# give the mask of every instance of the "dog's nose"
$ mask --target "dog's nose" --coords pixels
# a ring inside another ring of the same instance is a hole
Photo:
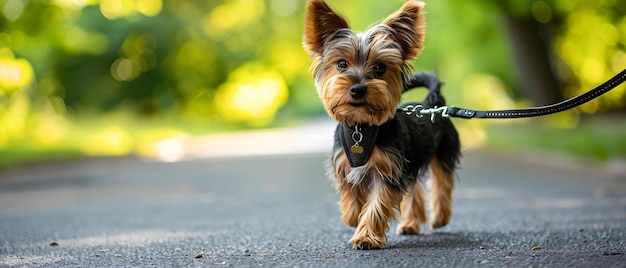
[[[355,99],[359,99],[365,96],[367,89],[367,87],[360,84],[355,84],[350,87],[350,95]]]

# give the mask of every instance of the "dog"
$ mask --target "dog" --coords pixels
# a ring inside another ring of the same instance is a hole
[[[426,206],[421,178],[427,174],[429,169],[432,176],[430,227],[437,228],[445,226],[452,216],[452,195],[455,173],[461,156],[459,136],[450,120],[442,118],[433,122],[430,116],[422,116],[418,113],[407,113],[397,108],[408,107],[401,104],[402,93],[414,86],[429,86],[429,92],[421,105],[425,108],[444,107],[445,101],[439,92],[441,84],[436,76],[427,74],[412,75],[412,62],[422,52],[425,33],[424,2],[410,0],[379,24],[359,33],[352,32],[345,18],[337,13],[324,0],[308,0],[305,13],[303,45],[313,60],[311,68],[318,94],[327,112],[338,124],[335,132],[333,150],[329,165],[329,175],[334,182],[340,197],[339,206],[342,213],[341,220],[356,230],[350,241],[355,249],[378,249],[386,247],[389,221],[397,219],[396,211],[400,211],[401,221],[397,229],[397,234],[418,234],[421,226],[426,222]]]

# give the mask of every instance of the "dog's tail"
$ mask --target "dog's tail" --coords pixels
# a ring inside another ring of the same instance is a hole
[[[404,87],[403,93],[408,91],[414,88],[421,87],[426,87],[429,91],[422,104],[426,108],[431,108],[436,106],[440,107],[445,105],[445,100],[441,94],[440,90],[443,83],[438,78],[435,74],[423,72],[413,74],[411,78],[407,82]]]

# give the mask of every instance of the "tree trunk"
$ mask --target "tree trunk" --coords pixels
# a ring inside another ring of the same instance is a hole
[[[519,88],[514,89],[516,93],[531,101],[536,105],[542,105],[551,104],[562,100],[561,88],[559,82],[553,72],[550,58],[551,44],[546,35],[542,36],[541,30],[547,26],[538,23],[530,18],[521,18],[515,17],[509,14],[504,14],[505,25],[508,30],[513,54],[520,79],[520,83]]]

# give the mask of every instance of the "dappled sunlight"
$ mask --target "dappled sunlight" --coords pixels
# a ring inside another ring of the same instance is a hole
[[[468,76],[464,79],[463,86],[461,93],[463,94],[463,98],[467,104],[472,106],[477,110],[493,110],[510,109],[514,107],[515,103],[507,92],[505,84],[497,77],[487,74],[474,74]]]
[[[160,141],[154,144],[154,155],[147,155],[150,156],[155,157],[160,160],[164,162],[176,162],[182,160],[184,157],[184,145],[181,137],[175,137]]]
[[[476,74],[466,77],[463,81],[460,92],[464,101],[463,105],[472,109],[479,110],[492,110],[511,109],[515,107],[515,103],[508,94],[504,83],[497,77],[487,74]],[[507,123],[502,121],[459,120],[456,123],[461,141],[464,149],[470,149],[483,146],[488,138],[487,128],[490,123]]]
[[[569,110],[545,116],[543,121],[547,126],[556,128],[569,129],[573,129],[578,126],[580,119],[578,110],[574,109],[573,110]]]
[[[551,21],[553,14],[552,8],[544,1],[539,0],[537,1],[533,1],[532,5],[531,6],[531,13],[533,17],[536,20],[541,23],[548,23]]]
[[[36,121],[35,119],[36,125],[33,129],[33,133],[36,143],[44,147],[53,147],[57,145],[66,137],[68,129],[68,124],[66,119],[61,115],[50,113],[45,114],[43,112]]]
[[[28,97],[24,92],[19,91],[12,94],[0,111],[1,125],[6,131],[7,134],[13,138],[17,138],[21,136],[25,133],[26,127],[26,119],[30,112],[31,106],[30,101]]]
[[[211,10],[203,20],[203,28],[206,36],[217,37],[227,34],[235,28],[240,27],[244,27],[259,20],[263,15],[265,11],[265,5],[263,0],[234,0],[230,1],[227,1]]]
[[[15,58],[12,52],[5,48],[0,48],[0,88],[4,91],[11,91],[30,85],[34,79],[34,71],[32,66],[28,60],[21,58]]]
[[[108,19],[116,19],[121,17],[134,15],[138,13],[142,14],[146,16],[154,16],[158,14],[161,10],[163,5],[162,0],[100,0],[100,10],[102,13],[102,15]]]
[[[465,121],[461,122],[459,121],[455,122],[456,127],[459,134],[463,150],[469,149],[473,149],[481,147],[484,145],[488,137],[488,135],[485,123],[474,120],[472,121]]]
[[[129,81],[134,79],[139,76],[140,72],[140,65],[138,61],[131,59],[124,58],[120,58],[115,61],[111,66],[111,74],[113,78],[119,81]]]
[[[288,92],[287,87],[283,79],[280,75],[264,66],[259,64],[249,64],[241,67],[230,74],[228,81],[219,88],[215,100],[215,104],[223,118],[237,122],[244,122],[253,126],[263,126],[269,124],[274,117],[278,109],[287,102]]]
[[[461,92],[464,103],[464,107],[471,107],[476,110],[504,110],[518,108],[526,108],[535,106],[531,102],[524,100],[514,101],[507,92],[505,84],[497,77],[487,74],[474,74],[465,78]],[[521,124],[529,122],[530,119],[521,118],[513,120],[474,120],[468,121],[462,120],[457,123],[462,141],[464,147],[471,148],[480,147],[484,145],[489,138],[488,129],[490,125],[497,124]],[[576,110],[569,110],[558,113],[544,116],[542,121],[534,121],[543,124],[544,126],[565,129],[571,129],[577,126],[579,121],[579,112]]]
[[[131,153],[134,148],[134,141],[128,132],[118,126],[113,125],[96,130],[85,139],[83,146],[86,153],[90,155],[125,155]]]
[[[110,71],[113,78],[118,81],[131,81],[148,71],[152,70],[156,66],[157,58],[153,50],[157,47],[157,42],[153,34],[145,33],[140,35],[131,35],[124,41],[120,50],[121,57],[117,59],[112,63]]]
[[[298,0],[272,0],[270,1],[271,9],[276,15],[281,16],[286,16],[291,15],[297,11],[298,7]]]
[[[292,84],[294,79],[301,75],[308,75],[309,63],[307,54],[302,52],[302,48],[288,45],[284,43],[282,39],[271,40],[271,45],[267,56],[272,63],[275,70],[281,73],[287,83]],[[311,84],[310,89],[314,89]],[[315,89],[311,92],[315,93]]]
[[[104,52],[108,49],[109,44],[109,40],[106,35],[94,32],[90,32],[83,29],[79,27],[73,26],[68,26],[68,29],[64,33],[64,37],[63,44],[65,49],[70,52],[77,53],[84,53],[98,55]]]
[[[592,9],[589,2],[577,2],[574,6],[572,12],[568,13],[565,20],[566,30],[564,34],[555,38],[555,50],[570,67],[572,72],[580,79],[580,84],[572,85],[565,89],[566,97],[571,97],[579,95],[601,83],[626,67],[626,60],[624,56],[624,45],[626,45],[626,19],[622,17],[620,23],[614,23],[611,17],[597,9]],[[581,106],[579,110],[588,114],[615,107],[624,107],[625,86],[622,86],[599,98],[599,100],[590,102]],[[611,9],[605,2],[602,8]]]
[[[62,7],[72,9],[79,9],[83,8],[88,5],[95,4],[100,1],[98,0],[52,0],[51,2],[60,7]]]

